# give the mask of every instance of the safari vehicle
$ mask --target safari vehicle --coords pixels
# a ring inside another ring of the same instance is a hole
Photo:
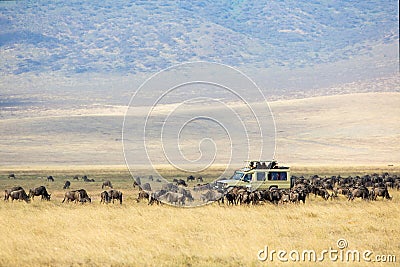
[[[234,172],[233,176],[229,179],[221,180],[217,181],[217,185],[219,189],[227,189],[230,187],[245,187],[253,191],[258,189],[261,190],[273,188],[283,188],[287,189],[292,187],[290,176],[290,167],[278,166],[277,161],[248,161],[248,166]]]

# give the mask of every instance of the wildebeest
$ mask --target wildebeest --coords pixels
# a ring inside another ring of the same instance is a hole
[[[114,199],[115,199],[119,200],[120,204],[122,204],[122,200],[123,196],[122,192],[121,192],[117,190],[110,190],[108,191],[109,201],[113,200],[112,201],[114,204]]]
[[[179,187],[176,185],[172,183],[165,183],[167,184],[163,184],[162,187],[163,190],[174,192],[178,192]]]
[[[234,194],[231,192],[227,192],[225,196],[227,200],[227,204],[230,205],[234,205],[234,204],[236,205],[235,199],[236,199]]]
[[[105,187],[113,188],[113,187],[110,180],[105,180],[107,181],[104,181],[102,185],[102,189]]]
[[[312,187],[312,191],[314,194],[314,196],[321,196],[324,200],[328,200],[330,196],[329,192],[325,188],[321,187]]]
[[[197,177],[197,182],[203,182],[203,178],[204,177],[201,176]]]
[[[187,182],[192,181],[196,180],[194,179],[196,178],[192,175],[191,175],[187,177]]]
[[[187,186],[186,182],[182,179],[177,179],[175,180],[176,184],[177,185],[181,185],[187,187]]]
[[[62,202],[63,204],[66,200],[68,202],[72,201],[76,202],[79,201],[80,197],[80,193],[78,191],[74,190],[75,191],[67,191],[65,194],[64,198]]]
[[[149,193],[149,198],[148,205],[152,205],[155,201],[158,205],[160,203],[159,198],[163,195],[167,193],[167,191],[165,190],[157,190],[157,191]]]
[[[351,191],[350,192],[348,196],[348,200],[354,200],[355,197],[359,197],[365,200],[368,200],[369,198],[369,192],[367,188],[363,186],[359,186],[361,187],[356,188]]]
[[[138,194],[137,202],[138,202],[143,199],[149,199],[151,192],[150,192],[140,189],[139,193]]]
[[[384,188],[373,188],[375,189],[371,190],[372,196],[372,200],[376,200],[376,199],[378,196],[384,198],[391,200],[392,198],[389,194],[388,190],[385,186]]]
[[[135,187],[138,186],[140,187],[141,183],[141,181],[140,177],[135,177],[134,180],[133,184],[133,188],[137,188]]]
[[[100,203],[104,203],[106,204],[110,202],[109,196],[107,191],[103,191],[100,196],[101,196],[101,200]]]
[[[178,192],[184,195],[186,199],[190,201],[190,202],[194,201],[194,199],[192,195],[190,190],[184,188],[180,188]]]
[[[269,201],[277,205],[281,200],[283,193],[283,191],[277,188],[273,187],[268,190],[263,190],[265,191],[260,192],[260,198],[263,200]]]
[[[30,203],[30,200],[28,196],[25,191],[26,190],[21,189],[20,190],[14,191],[13,191],[9,194],[9,198],[10,197],[12,201],[15,200],[23,200],[28,203],[29,201]]]
[[[82,189],[78,189],[80,190],[76,190],[80,193],[80,197],[79,202],[91,202],[91,198],[88,195],[86,191],[87,190]]]
[[[214,187],[211,184],[207,183],[205,184],[198,184],[193,187],[193,191],[211,190]]]
[[[210,190],[203,194],[201,194],[201,198],[203,201],[204,202],[214,201],[218,201],[219,204],[221,200],[222,203],[224,203],[224,195],[223,193],[212,190]]]
[[[12,173],[8,175],[8,178],[11,179],[15,179],[16,177],[14,173]]]
[[[53,176],[48,176],[47,179],[48,182],[54,182],[54,180]]]
[[[140,186],[142,190],[149,191],[153,190],[151,189],[151,185],[148,183],[146,183]]]
[[[170,204],[180,205],[184,205],[185,203],[185,197],[183,194],[172,192],[167,192],[167,193],[159,197],[159,200],[163,201]]]
[[[66,199],[68,203],[70,201],[85,203],[83,202],[91,202],[91,198],[88,195],[86,191],[87,190],[81,189],[77,190],[75,190],[66,192],[65,195],[65,196],[62,202],[63,203],[64,203]]]
[[[63,187],[63,189],[69,189],[71,184],[70,181],[66,181]]]
[[[292,193],[288,194],[289,193],[283,193],[281,197],[280,202],[282,204],[291,202],[295,202],[296,204],[297,200],[298,199],[293,199],[297,196],[292,196],[294,195],[291,196]]]
[[[83,181],[86,182],[95,182],[95,180],[93,179],[89,179],[85,174],[82,178]]]
[[[8,200],[11,192],[21,190],[23,190],[23,188],[19,186],[15,187],[10,188],[12,189],[6,189],[5,192],[4,201]]]
[[[29,198],[35,199],[33,198],[36,196],[41,196],[42,201],[44,199],[48,201],[50,200],[51,194],[48,194],[48,193],[45,186],[39,186],[39,187],[32,189],[29,190]]]
[[[73,178],[73,180],[79,180],[78,174],[77,176],[76,174]]]

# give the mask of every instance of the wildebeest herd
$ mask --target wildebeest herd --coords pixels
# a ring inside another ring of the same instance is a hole
[[[389,190],[400,190],[400,177],[386,173],[380,175],[375,173],[371,175],[342,177],[340,176],[322,177],[316,175],[306,178],[302,176],[298,177],[292,176],[293,185],[291,189],[281,189],[273,187],[265,190],[256,190],[252,191],[242,187],[232,187],[225,189],[218,188],[216,182],[203,184],[197,184],[190,188],[187,183],[204,181],[202,177],[198,178],[189,175],[186,181],[182,179],[175,179],[170,183],[162,183],[157,180],[162,185],[158,190],[151,190],[154,180],[152,176],[144,178],[147,182],[143,183],[139,177],[134,179],[133,188],[140,187],[135,201],[139,202],[145,199],[149,205],[165,203],[179,206],[192,205],[189,203],[204,204],[212,202],[230,205],[255,205],[263,203],[283,204],[288,203],[305,203],[310,196],[319,197],[325,200],[331,200],[338,199],[339,195],[345,196],[348,201],[353,201],[356,197],[368,201],[373,201],[380,197],[391,201]],[[4,200],[8,201],[11,197],[11,201],[17,200],[29,202],[36,196],[41,196],[42,200],[50,201],[51,196],[44,185],[30,189],[28,195],[22,187],[17,186],[5,190]],[[109,190],[100,192],[100,203],[108,204],[117,200],[121,205],[123,201],[123,192],[114,189],[110,180],[106,180],[101,184],[101,189],[109,188]],[[63,202],[90,203],[92,200],[85,189],[65,191]],[[71,181],[65,181],[63,189],[70,189]],[[81,179],[85,182],[94,182],[94,179],[88,179],[86,175]],[[15,179],[15,175],[10,173],[9,178]],[[49,176],[47,181],[54,181],[53,177]]]
[[[292,176],[294,183],[291,189],[281,189],[273,187],[265,190],[256,190],[252,191],[242,187],[231,187],[227,189],[217,189],[217,183],[197,184],[190,191],[184,180],[180,179],[174,179],[172,183],[163,184],[161,189],[157,190],[152,190],[149,183],[140,184],[140,179],[135,179],[134,186],[139,184],[140,190],[138,194],[137,202],[147,198],[149,205],[162,202],[177,205],[185,205],[187,201],[190,202],[195,201],[192,193],[199,193],[199,200],[203,203],[216,202],[231,205],[254,205],[262,203],[284,204],[287,203],[305,203],[310,196],[319,197],[325,200],[334,199],[338,199],[339,195],[344,195],[350,202],[356,198],[360,198],[364,200],[375,200],[379,197],[390,200],[392,199],[389,193],[389,189],[395,189],[400,190],[400,178],[396,175],[390,176],[388,172],[381,175],[376,174],[343,178],[342,176],[320,177],[316,175],[308,177],[309,178]],[[187,181],[194,180],[194,177],[189,176]]]

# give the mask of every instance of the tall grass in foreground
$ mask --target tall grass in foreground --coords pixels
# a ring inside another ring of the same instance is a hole
[[[278,260],[262,262],[257,260],[257,252],[267,246],[271,249],[288,251],[313,249],[318,252],[330,248],[337,249],[336,241],[340,238],[345,238],[349,244],[348,249],[370,250],[377,254],[397,255],[397,265],[400,260],[400,208],[400,193],[392,189],[393,201],[381,200],[370,202],[358,200],[349,203],[342,195],[338,200],[326,201],[311,195],[306,204],[276,206],[269,204],[254,206],[221,206],[214,204],[204,207],[183,209],[166,206],[148,206],[146,202],[136,204],[137,189],[131,189],[131,181],[107,174],[116,188],[124,192],[124,203],[103,205],[99,204],[100,182],[87,184],[80,181],[72,184],[74,188],[85,187],[94,201],[90,204],[61,203],[64,191],[61,189],[63,182],[60,177],[55,183],[48,183],[36,176],[28,177],[13,181],[3,177],[0,181],[2,189],[17,183],[27,188],[44,183],[48,186],[53,199],[49,202],[36,199],[28,204],[21,202],[0,202],[0,266],[211,266],[268,266],[279,264]],[[331,262],[327,259],[320,264],[307,262],[295,264],[301,266],[319,265],[324,266],[330,265],[337,266],[344,264]],[[365,266],[366,262],[361,262],[348,264]],[[387,264],[374,263],[370,266],[387,266]],[[99,182],[103,176],[92,175]],[[288,262],[286,266],[293,266],[295,262]]]
[[[271,205],[230,207],[214,204],[206,207],[185,209],[162,206],[149,206],[129,200],[122,205],[100,205],[97,201],[89,205],[62,204],[58,201],[46,202],[38,201],[28,204],[22,202],[12,203],[0,203],[0,235],[0,266],[36,266],[40,265],[63,266],[124,266],[172,266],[181,265],[216,266],[247,266],[263,264],[257,260],[257,252],[266,245],[271,249],[299,250],[312,249],[319,251],[331,247],[336,248],[336,241],[340,238],[345,238],[349,243],[349,248],[361,250],[368,249],[380,254],[394,254],[400,256],[399,238],[400,234],[399,198],[400,194],[396,192],[393,201],[381,200],[374,202],[355,201],[350,203],[343,199],[336,201],[324,201],[312,198],[304,205],[295,205],[275,206]],[[311,264],[304,263],[303,267]]]

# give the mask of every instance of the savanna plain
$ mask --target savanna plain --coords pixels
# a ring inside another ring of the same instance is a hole
[[[133,188],[131,176],[126,168],[118,166],[92,168],[78,167],[0,169],[0,188],[5,189],[19,185],[26,190],[42,185],[46,186],[51,196],[51,201],[42,201],[37,197],[29,203],[0,201],[0,234],[0,266],[211,266],[253,266],[292,265],[305,266],[316,265],[331,266],[352,265],[395,266],[399,263],[362,262],[333,262],[326,257],[323,262],[281,262],[275,258],[262,262],[257,259],[258,252],[268,246],[269,250],[314,250],[318,253],[323,250],[337,249],[337,240],[344,238],[348,243],[348,249],[361,251],[369,250],[373,252],[371,259],[376,255],[395,255],[398,262],[400,253],[399,207],[400,191],[391,188],[392,200],[365,201],[357,199],[352,202],[341,196],[337,199],[325,201],[321,198],[310,195],[305,204],[294,204],[276,205],[270,204],[231,206],[215,203],[195,208],[178,208],[165,205],[148,205],[146,201],[137,202],[138,188]],[[345,176],[388,172],[399,175],[400,168],[393,166],[292,166],[292,174],[308,176],[315,174],[322,176],[337,175]],[[92,199],[92,203],[79,204],[62,202],[65,192],[62,188],[66,180],[71,180],[71,190],[85,188]],[[112,181],[114,188],[123,192],[123,204],[100,204],[101,185],[104,180]],[[95,179],[94,183],[72,180],[74,175],[85,176]],[[182,174],[166,169],[160,172],[167,178],[178,177]],[[210,168],[202,174],[206,181],[211,181],[216,170]],[[9,172],[15,172],[16,179],[8,179]],[[55,178],[54,182],[46,181],[49,174]],[[147,170],[138,170],[137,175],[145,175]]]

